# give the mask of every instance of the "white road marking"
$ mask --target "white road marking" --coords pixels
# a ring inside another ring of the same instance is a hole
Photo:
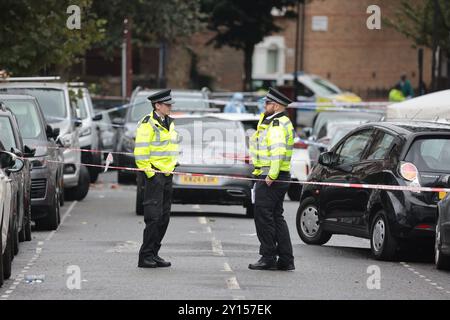
[[[444,288],[443,287],[438,285],[438,283],[434,282],[433,283],[431,279],[425,278],[427,277],[421,274],[413,268],[403,262],[400,262],[401,266],[402,265],[410,271],[417,275],[420,279],[421,278],[437,289],[440,290],[444,290]],[[450,293],[449,291],[445,291],[448,293]]]
[[[207,226],[206,231],[206,233],[212,233],[211,227],[209,226]]]
[[[240,290],[240,287],[238,282],[235,276],[230,278],[229,277],[226,281],[228,289],[233,290]]]
[[[200,224],[207,224],[207,221],[205,217],[199,217],[198,220]]]
[[[201,210],[200,205],[192,205],[192,209],[196,210],[200,210],[200,208]]]
[[[38,258],[39,258],[40,254],[41,253],[43,248],[42,247],[45,243],[47,241],[51,240],[51,239],[57,231],[58,230],[60,226],[62,226],[65,220],[69,215],[70,217],[70,213],[73,209],[77,203],[77,201],[74,201],[65,213],[60,222],[60,225],[57,230],[52,231],[47,237],[44,241],[40,241],[37,243],[36,252],[33,257],[29,260],[27,264],[16,277],[14,280],[13,285],[15,286],[11,286],[9,290],[5,291],[6,295],[2,295],[1,298],[9,298],[9,295],[13,293],[14,291],[24,278],[26,276],[23,274],[27,273],[30,268],[30,266],[34,265],[34,261]]]
[[[212,244],[212,250],[214,255],[223,256],[224,256],[224,254],[221,242],[213,237],[211,240]]]
[[[226,263],[228,262],[224,263],[224,270],[222,271],[229,272],[233,272],[233,271],[228,263]]]

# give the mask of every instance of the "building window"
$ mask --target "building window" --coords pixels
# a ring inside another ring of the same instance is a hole
[[[272,47],[267,50],[267,73],[269,74],[276,73],[279,71],[278,70],[279,51],[277,47]]]

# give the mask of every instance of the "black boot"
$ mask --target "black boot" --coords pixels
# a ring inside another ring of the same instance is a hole
[[[170,267],[171,265],[171,263],[167,261],[166,261],[162,258],[159,256],[154,257],[153,259],[156,263],[158,267]]]
[[[142,258],[144,259],[139,258],[138,267],[143,268],[154,268],[158,267],[158,265],[156,261],[154,261],[153,257],[149,257],[145,258]]]
[[[262,257],[258,262],[251,264],[249,264],[249,269],[254,270],[277,270],[277,263],[276,258],[270,258]]]

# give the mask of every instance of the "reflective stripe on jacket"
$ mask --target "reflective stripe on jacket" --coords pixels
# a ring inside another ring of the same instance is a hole
[[[255,167],[253,174],[258,176],[264,174],[268,174],[271,179],[277,179],[280,171],[290,172],[290,165],[293,151],[294,139],[294,128],[289,118],[283,113],[271,119],[264,119],[264,114],[261,115],[258,125],[257,130],[250,139],[250,153],[252,162]]]
[[[154,169],[167,172],[172,172],[176,165],[179,153],[179,138],[173,122],[170,123],[169,130],[163,126],[159,121],[155,119],[155,112],[144,117],[138,124],[136,135],[134,153],[136,165],[140,169]],[[151,178],[155,173],[150,171],[146,171],[147,178]]]

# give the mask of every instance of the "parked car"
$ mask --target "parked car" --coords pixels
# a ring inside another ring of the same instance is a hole
[[[3,101],[14,114],[17,120],[18,124],[24,143],[36,149],[34,157],[29,158],[31,165],[31,219],[35,221],[37,229],[50,230],[54,230],[58,227],[60,220],[60,205],[62,205],[64,200],[63,160],[63,153],[54,140],[59,136],[59,129],[54,129],[46,123],[44,116],[36,98],[24,95],[0,95],[0,101]]]
[[[298,136],[295,136],[294,141],[294,147],[291,162],[291,175],[292,181],[306,181],[308,175],[310,171],[310,158],[307,149],[308,145],[303,142]],[[259,115],[249,114],[218,113],[217,113],[208,114],[208,116],[226,120],[240,121],[243,125],[246,132],[246,136],[249,138],[257,128],[258,123],[260,118]],[[302,184],[292,183],[290,185],[287,193],[289,198],[294,201],[299,201],[302,188]]]
[[[437,204],[441,196],[435,193],[426,192],[394,191],[359,188],[347,188],[332,186],[307,185],[303,189],[296,221],[298,234],[306,244],[325,244],[333,234],[346,234],[370,239],[372,255],[377,259],[389,260],[395,259],[399,251],[410,244],[434,239],[437,217]],[[450,173],[450,125],[430,122],[381,122],[364,125],[350,132],[328,152],[320,155],[319,161],[308,178],[312,182],[344,183],[407,186],[440,187]]]
[[[450,270],[450,192],[438,204],[438,217],[436,225],[435,250],[435,262],[437,269],[446,270]],[[447,178],[447,187],[450,187],[450,180]],[[444,197],[444,194],[440,194],[440,198]]]
[[[179,159],[179,165],[174,171],[188,173],[197,173],[251,178],[253,169],[248,153],[248,144],[245,138],[245,132],[241,122],[194,115],[176,116],[176,130],[180,136],[180,147],[181,155]],[[210,177],[196,176],[174,175],[173,180],[173,203],[190,204],[243,205],[246,209],[246,216],[253,217],[253,206],[251,200],[251,190],[253,183],[249,180],[241,180],[224,177]],[[138,176],[138,189],[136,201],[136,214],[143,214],[142,200],[145,174],[141,172]],[[194,126],[197,128],[202,127],[204,136],[196,137],[198,133],[194,132]]]
[[[312,144],[310,139],[308,146],[308,151],[310,158],[312,167],[316,164],[320,154],[327,151],[337,143],[344,136],[349,132],[368,121],[339,121],[339,118],[338,121],[329,121],[326,125],[326,135],[315,141],[314,140]]]
[[[75,108],[77,116],[82,122],[80,129],[79,139],[80,141],[80,147],[85,150],[99,150],[100,142],[99,132],[100,130],[97,122],[103,119],[103,115],[94,113],[93,106],[89,91],[84,85],[83,83],[69,83],[69,93],[71,101]],[[85,164],[96,165],[102,165],[102,153],[93,151],[83,151],[81,154],[81,162]],[[88,166],[87,167],[88,172],[89,170],[90,180],[93,183],[97,181],[99,175],[102,171],[102,167]]]
[[[15,218],[13,226],[13,234],[14,238],[13,245],[13,252],[15,256],[19,250],[19,242],[27,241],[31,241],[31,168],[29,158],[33,157],[35,151],[25,145],[15,115],[0,100],[0,139],[6,151],[11,152],[17,156],[22,158],[24,163],[23,170],[11,173],[10,177],[13,181],[13,186],[17,193],[17,200],[14,204]]]
[[[303,72],[297,72],[298,90],[297,102],[316,103],[330,102],[330,106],[335,102],[351,104],[361,102],[361,98],[352,92],[346,92],[330,81],[313,74],[307,74]],[[254,87],[269,86],[279,86],[288,85],[293,87],[294,83],[294,73],[281,75],[275,78],[270,76],[265,78],[257,77],[254,81]],[[317,113],[317,111],[326,110],[326,107],[319,107],[315,110],[297,110],[297,125],[303,127],[310,127]]]
[[[18,187],[15,179],[11,179],[11,175],[19,173],[22,169],[24,165],[23,161],[19,159],[13,154],[5,151],[0,139],[0,288],[3,284],[4,279],[9,279],[11,275],[12,263],[14,256],[15,231],[14,231],[17,212],[17,202],[20,201],[18,193],[19,193]]]
[[[147,97],[158,91],[160,89],[142,89],[138,87],[133,93],[130,104],[132,105],[127,111],[126,119],[114,119],[113,122],[117,126],[118,143],[115,151],[122,152],[115,157],[116,161],[114,164],[120,167],[136,167],[133,153],[134,149],[134,143],[137,125],[142,118],[153,111],[153,107]],[[171,94],[175,102],[172,108],[172,115],[180,115],[190,113],[203,112],[207,112],[211,109],[208,103],[202,100],[207,98],[207,91],[172,90]],[[118,170],[118,183],[126,183],[132,181],[136,181],[136,176],[135,172],[127,170]]]
[[[41,82],[39,77],[31,81],[27,78],[23,79],[18,78],[6,79],[0,80],[0,93],[31,95],[36,98],[43,111],[45,119],[52,127],[60,129],[60,135],[58,139],[64,147],[64,187],[65,193],[64,198],[68,200],[76,200],[80,201],[84,199],[89,191],[90,183],[90,179],[89,172],[85,166],[80,165],[81,161],[80,143],[79,136],[79,129],[82,125],[82,121],[77,117],[76,108],[71,102],[68,83],[51,82],[44,78]]]

